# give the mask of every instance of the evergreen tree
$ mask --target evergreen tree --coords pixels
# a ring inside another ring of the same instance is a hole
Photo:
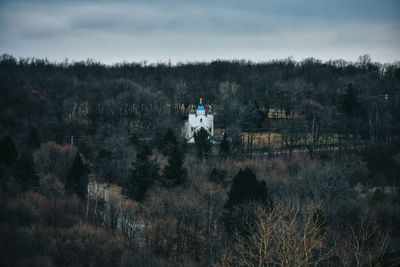
[[[24,151],[20,156],[16,162],[15,169],[15,177],[17,182],[21,187],[23,191],[38,187],[39,185],[40,179],[35,169],[34,164],[32,153],[28,151]]]
[[[200,159],[208,155],[211,150],[212,146],[212,141],[207,131],[203,128],[200,129],[200,130],[194,133],[195,145],[197,150],[197,154]]]
[[[107,183],[116,183],[115,164],[113,152],[106,149],[100,149],[100,150],[95,158],[94,157],[93,164],[94,170],[96,177],[97,181],[99,179]]]
[[[78,152],[68,173],[66,177],[65,183],[65,187],[66,191],[70,194],[75,194],[82,199],[86,198],[87,193],[88,179],[89,170],[87,168],[84,164],[80,155],[79,152]]]
[[[142,201],[144,198],[146,193],[153,185],[159,178],[159,168],[158,164],[153,162],[150,158],[152,154],[151,148],[144,144],[139,147],[136,157],[136,161],[131,163],[132,167],[130,171],[130,176],[127,181],[124,187],[123,191],[125,195],[134,200],[138,201]]]
[[[220,150],[220,155],[225,156],[229,155],[230,151],[230,144],[228,140],[227,134],[225,133],[224,132],[222,143],[221,141]]]
[[[177,139],[174,132],[173,132],[171,128],[169,128],[166,133],[163,139],[164,143],[172,144],[173,145],[177,144]]]
[[[174,132],[169,128],[163,137],[160,141],[159,146],[160,151],[165,155],[168,155],[173,148],[175,146],[179,143],[178,142]]]
[[[244,169],[240,169],[238,173],[234,178],[229,192],[228,193],[228,199],[226,203],[225,207],[229,209],[233,208],[236,205],[243,204],[247,202],[255,201],[266,205],[270,205],[271,201],[265,181],[258,182],[254,173],[249,167]]]
[[[187,174],[187,170],[183,167],[184,161],[184,153],[180,151],[179,147],[176,144],[171,150],[168,157],[168,163],[165,167],[163,171],[163,176],[164,182],[166,186],[171,187],[178,185],[184,184],[186,180]]]
[[[350,83],[345,90],[345,91],[340,97],[340,109],[347,115],[354,115],[354,114],[357,110],[359,108],[359,104],[357,100],[357,92],[352,83]]]
[[[37,131],[36,128],[32,127],[29,132],[27,140],[27,145],[28,149],[36,149],[40,148],[40,139]]]
[[[8,136],[6,136],[0,140],[0,163],[7,165],[5,166],[10,166],[16,161],[17,157],[17,151],[14,143],[11,137],[7,135]]]
[[[226,212],[223,218],[225,222],[228,232],[232,232],[236,230],[244,236],[248,235],[251,227],[255,221],[257,216],[256,216],[255,212],[257,205],[262,205],[268,209],[272,207],[272,201],[269,195],[268,190],[264,181],[258,182],[254,173],[248,166],[246,169],[240,169],[238,173],[234,178],[230,189],[228,193],[228,199],[225,205]]]

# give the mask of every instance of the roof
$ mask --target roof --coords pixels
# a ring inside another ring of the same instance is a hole
[[[200,102],[198,107],[197,110],[205,110],[205,109],[202,103],[202,98],[200,98]]]

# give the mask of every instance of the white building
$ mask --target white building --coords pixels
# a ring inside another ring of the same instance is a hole
[[[211,105],[206,113],[206,111],[203,105],[202,100],[200,97],[200,102],[198,107],[196,111],[194,111],[193,106],[189,114],[188,119],[187,132],[188,142],[190,143],[194,143],[194,133],[198,131],[202,128],[204,128],[212,137],[214,134],[214,126],[213,122],[214,118],[212,110]]]

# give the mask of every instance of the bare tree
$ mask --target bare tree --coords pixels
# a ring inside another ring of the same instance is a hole
[[[257,216],[256,223],[250,226],[250,234],[247,236],[242,236],[238,231],[235,235],[235,243],[233,253],[224,255],[221,262],[222,267],[233,264],[240,266],[305,266],[322,264],[331,258],[335,251],[335,246],[329,248],[326,244],[326,240],[325,236],[321,231],[320,224],[315,222],[315,218],[314,214],[316,210],[322,208],[318,205],[310,204],[302,209],[298,203],[293,205],[285,206],[281,203],[277,203],[271,212],[259,206],[256,212]]]
[[[303,126],[301,121],[294,119],[286,119],[281,121],[280,121],[279,125],[282,141],[284,145],[288,148],[290,158],[292,157],[293,151],[295,148],[299,146],[304,138],[304,130],[302,126]]]
[[[313,157],[315,150],[319,149],[319,145],[323,136],[323,124],[324,110],[322,106],[318,103],[311,100],[304,100],[301,106],[301,114],[305,121],[305,125],[307,130],[307,138],[305,139],[309,153],[310,157]]]
[[[384,256],[387,250],[388,233],[383,233],[375,223],[369,222],[365,216],[361,218],[358,230],[350,226],[348,234],[344,239],[338,251],[338,255],[344,266],[382,266]]]

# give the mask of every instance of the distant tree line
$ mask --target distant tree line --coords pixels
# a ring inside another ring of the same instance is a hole
[[[109,66],[91,60],[72,63],[56,63],[38,59],[17,59],[4,53],[0,58],[0,108],[2,132],[19,135],[35,126],[40,136],[48,136],[57,141],[68,135],[108,135],[112,131],[127,135],[137,134],[148,137],[155,137],[170,125],[179,128],[186,115],[179,107],[183,105],[188,107],[202,97],[209,103],[216,106],[216,124],[222,128],[247,130],[277,128],[277,120],[267,116],[272,109],[281,110],[287,115],[282,132],[295,143],[296,130],[285,131],[288,127],[301,129],[302,134],[311,135],[310,149],[324,133],[339,135],[341,139],[366,139],[376,142],[398,142],[400,110],[399,106],[400,66],[398,62],[384,64],[373,62],[368,55],[361,56],[356,63],[337,60],[324,62],[311,58],[298,62],[288,59],[257,63],[246,61],[220,61],[179,64],[175,65],[134,63],[126,63]],[[291,119],[299,115],[303,120],[301,124]]]

